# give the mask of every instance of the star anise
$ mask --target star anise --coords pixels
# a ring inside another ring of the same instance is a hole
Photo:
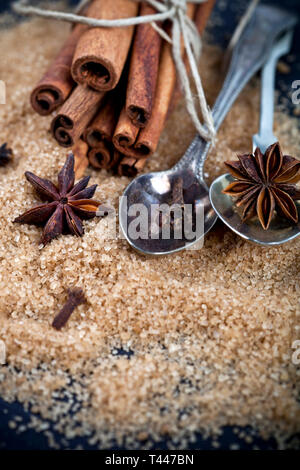
[[[262,227],[266,230],[268,229],[272,218],[276,209],[277,214],[286,218],[294,223],[298,223],[298,214],[296,205],[294,201],[300,199],[300,192],[294,184],[300,180],[300,161],[288,155],[283,155],[279,143],[277,142],[268,147],[264,155],[258,147],[253,154],[238,155],[238,161],[227,161],[225,164],[232,175],[236,180],[228,185],[223,192],[231,196],[237,197],[236,206],[244,206],[242,220],[245,221],[257,215]]]
[[[7,143],[5,143],[0,146],[0,166],[4,166],[9,163],[12,157],[12,151],[11,149],[7,147]]]
[[[78,236],[82,236],[84,232],[82,220],[92,218],[96,216],[96,212],[101,202],[91,199],[95,192],[97,185],[93,185],[87,188],[90,177],[84,177],[79,182],[74,185],[75,176],[74,169],[74,156],[70,153],[63,167],[58,175],[58,186],[54,185],[50,180],[43,179],[30,172],[25,173],[26,178],[34,187],[42,199],[50,202],[44,203],[29,210],[15,219],[14,222],[38,225],[44,225],[41,243],[45,245],[58,236],[63,233],[70,233]]]

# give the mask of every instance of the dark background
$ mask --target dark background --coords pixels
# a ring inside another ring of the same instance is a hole
[[[0,449],[22,449],[35,450],[39,449],[48,450],[47,438],[43,435],[31,430],[19,433],[9,428],[8,422],[17,415],[22,417],[24,423],[28,422],[30,413],[24,410],[23,406],[17,402],[10,404],[3,401],[0,397]],[[218,44],[225,48],[240,17],[249,3],[249,0],[217,0],[215,10],[213,16],[216,21],[213,21],[214,26],[209,28],[211,35]],[[284,60],[290,67],[290,72],[287,74],[277,73],[276,84],[276,88],[279,93],[278,103],[284,103],[290,113],[293,113],[295,107],[289,98],[289,94],[292,90],[291,85],[294,80],[300,80],[300,23],[295,33],[292,50],[288,56]],[[260,449],[266,449],[273,450],[277,448],[275,440],[271,439],[264,441],[256,435],[253,444],[248,444],[238,438],[234,432],[232,427],[225,427],[222,437],[217,440],[221,444],[220,449],[230,449],[232,444],[238,444],[240,449],[253,449],[253,445]],[[295,11],[300,17],[300,0],[266,0],[261,3],[272,4]],[[199,434],[196,442],[190,445],[189,449],[214,449],[211,439],[203,439]],[[85,439],[76,439],[70,442],[68,449],[75,449],[79,443],[86,449],[95,449],[95,447],[89,445]],[[13,0],[1,0],[0,5],[0,13],[9,9]],[[166,449],[166,442],[162,442],[153,444],[153,449]],[[79,0],[70,0],[70,4],[77,4]],[[55,433],[58,443],[62,437]],[[244,431],[255,431],[248,428]],[[125,354],[121,350],[119,354]],[[67,448],[62,445],[61,448]]]

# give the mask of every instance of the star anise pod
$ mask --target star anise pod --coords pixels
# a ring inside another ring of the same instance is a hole
[[[267,230],[276,209],[277,214],[286,218],[294,223],[298,223],[298,213],[296,205],[294,201],[300,199],[300,192],[294,184],[300,180],[300,161],[288,155],[283,155],[279,143],[277,142],[268,147],[264,155],[258,147],[253,154],[238,155],[238,161],[227,161],[225,164],[232,175],[236,180],[228,185],[223,192],[231,196],[237,197],[236,206],[244,206],[242,220],[245,221],[257,215],[262,227]]]
[[[74,169],[74,157],[71,153],[67,158],[66,162],[58,175],[58,186],[54,185],[50,180],[43,179],[30,172],[25,173],[26,178],[34,187],[42,199],[50,202],[44,203],[29,210],[15,219],[14,222],[38,225],[44,225],[41,243],[45,245],[58,236],[63,233],[70,233],[78,236],[82,236],[84,232],[82,220],[92,218],[96,216],[96,212],[101,202],[91,200],[98,185],[93,185],[87,188],[90,177],[84,177],[79,182],[74,185],[75,176]]]
[[[12,151],[11,149],[7,147],[7,143],[5,143],[0,146],[0,166],[4,166],[9,163],[12,157]]]

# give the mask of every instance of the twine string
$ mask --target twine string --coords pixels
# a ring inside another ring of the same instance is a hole
[[[177,74],[186,102],[186,108],[198,133],[206,140],[210,140],[214,142],[216,133],[213,120],[212,114],[207,104],[200,75],[198,69],[197,64],[201,51],[201,41],[200,36],[194,23],[186,14],[187,8],[187,0],[143,0],[157,10],[156,14],[127,18],[110,20],[93,18],[81,16],[80,13],[84,7],[91,0],[82,0],[79,4],[74,13],[69,13],[39,8],[29,5],[28,0],[18,0],[13,5],[14,11],[20,14],[37,16],[74,23],[78,23],[85,24],[91,27],[125,27],[135,25],[150,23],[161,36],[165,40],[172,45],[172,52]],[[181,46],[182,37],[184,48],[193,80],[196,87],[196,101],[192,92],[190,79],[182,57]],[[169,19],[172,23],[172,38],[157,24]],[[208,0],[188,0],[189,3],[199,4]],[[203,124],[197,110],[198,105],[202,114]]]

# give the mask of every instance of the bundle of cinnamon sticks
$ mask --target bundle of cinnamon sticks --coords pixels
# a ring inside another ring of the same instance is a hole
[[[75,169],[78,177],[82,176],[89,162],[94,168],[111,169],[121,175],[134,176],[143,169],[147,159],[155,152],[167,118],[180,96],[172,54],[171,45],[162,39],[158,32],[149,23],[136,26],[103,28],[89,28],[85,25],[78,24],[73,27],[69,36],[58,55],[31,94],[31,103],[35,111],[42,115],[47,115],[60,108],[52,120],[51,129],[53,136],[62,147],[71,147],[75,157]],[[157,13],[147,2],[138,2],[130,0],[92,0],[82,13],[86,16],[99,19],[117,19]],[[194,20],[200,34],[202,34],[216,0],[208,0],[198,5],[188,2],[187,15]],[[170,24],[159,25],[170,34]]]

